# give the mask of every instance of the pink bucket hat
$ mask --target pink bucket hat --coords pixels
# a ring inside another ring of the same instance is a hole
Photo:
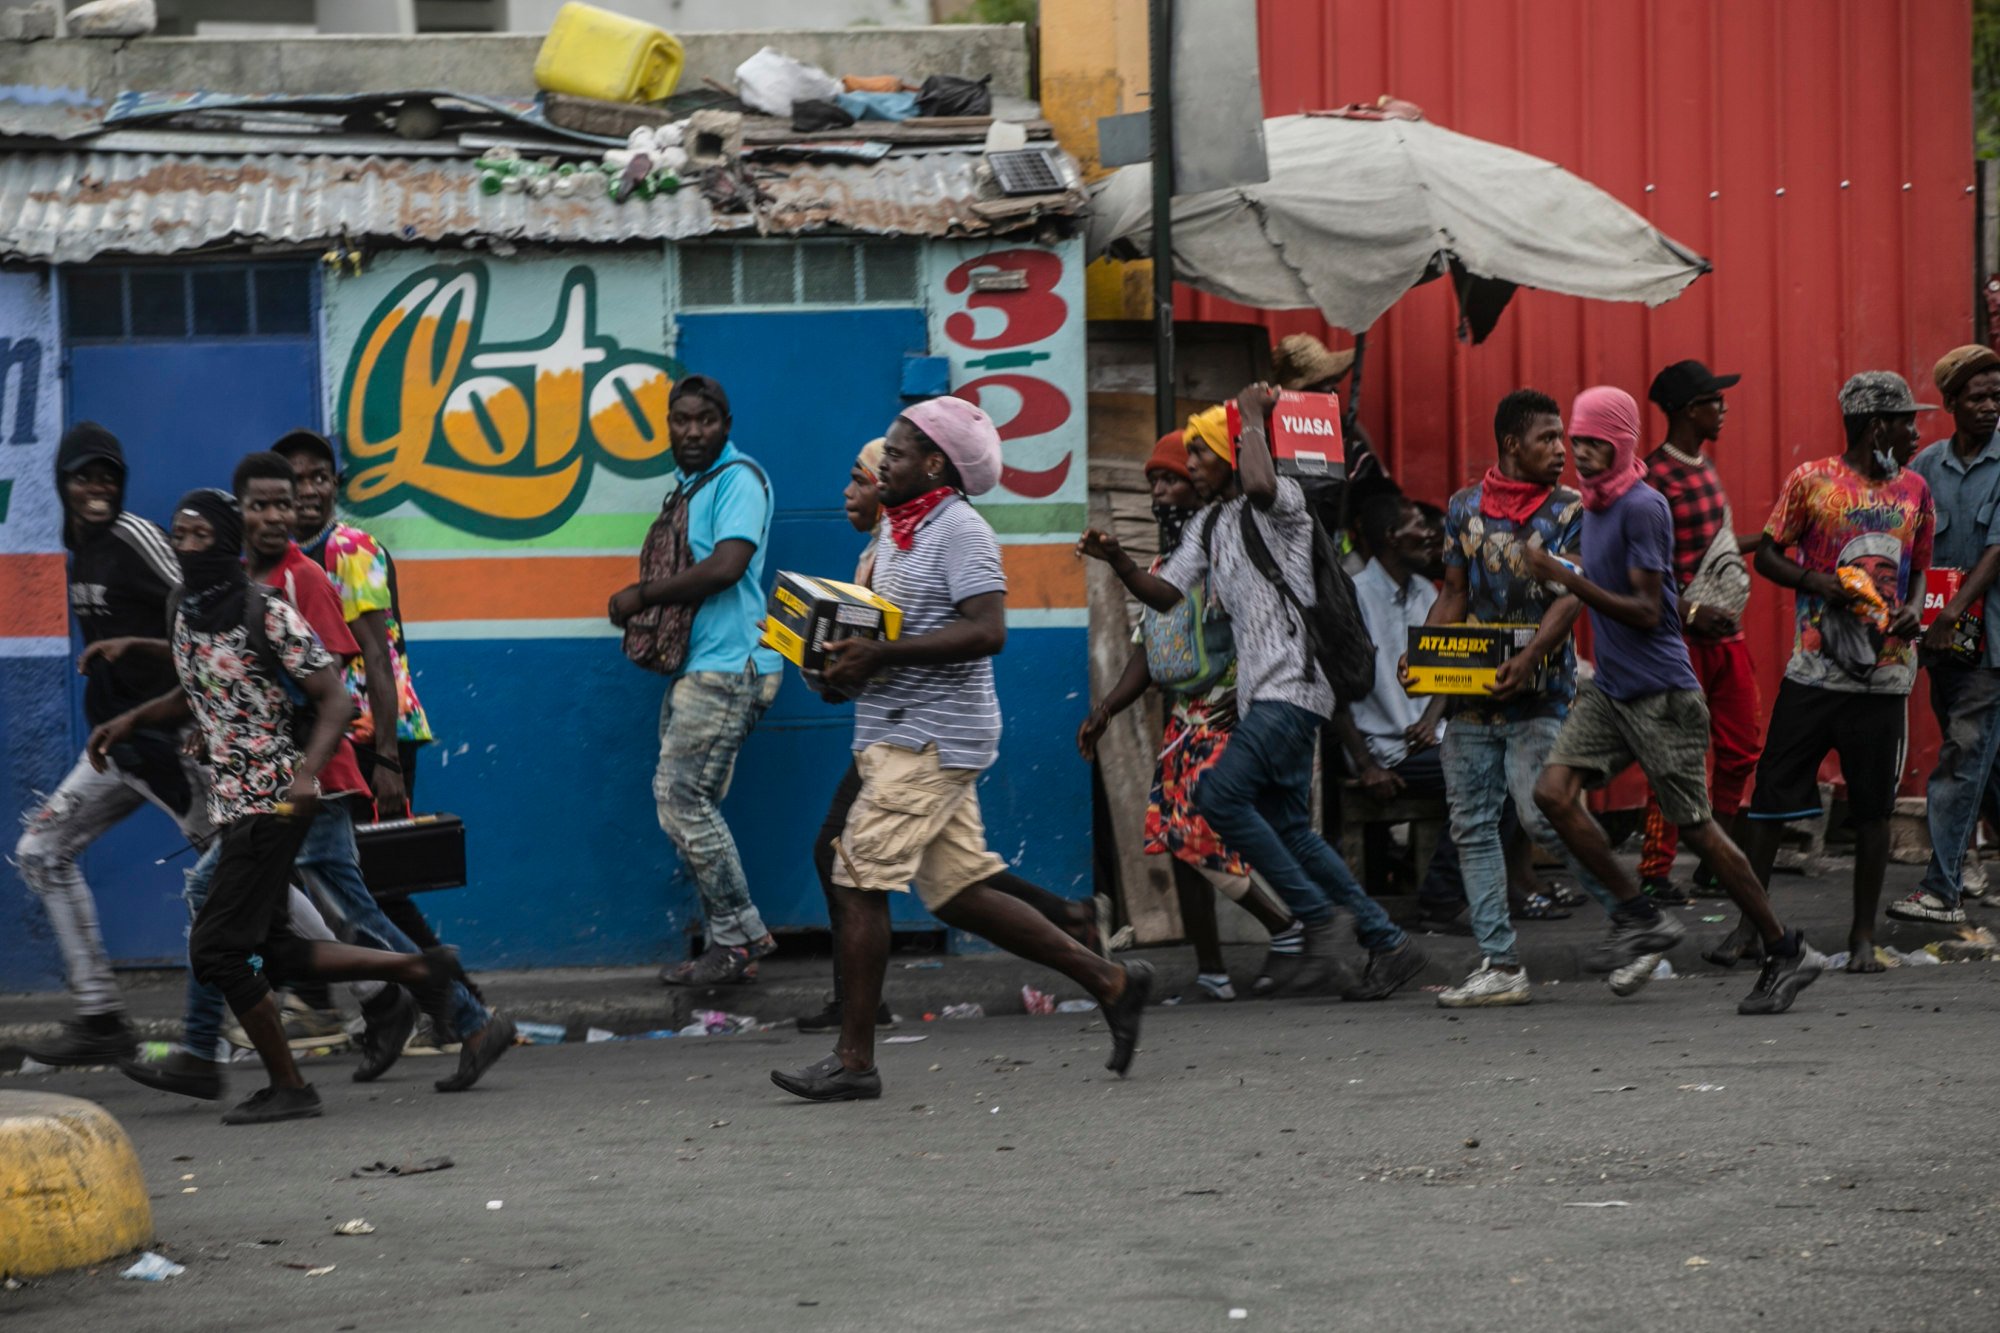
[[[957,470],[968,496],[977,496],[993,489],[1000,479],[1002,444],[992,421],[984,411],[963,399],[948,396],[931,399],[909,406],[900,414],[944,452]]]

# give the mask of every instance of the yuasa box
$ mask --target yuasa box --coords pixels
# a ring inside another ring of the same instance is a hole
[[[1498,666],[1525,648],[1540,627],[1536,625],[1511,625],[1459,624],[1409,628],[1406,663],[1411,682],[1407,692],[1411,695],[1485,695],[1495,681]],[[1546,666],[1538,666],[1531,683],[1531,692],[1538,692],[1545,681]]]
[[[1960,591],[1965,575],[1963,570],[1941,567],[1927,569],[1924,600],[1919,622],[1926,628],[1932,625],[1947,604]],[[1953,656],[1969,662],[1977,662],[1982,657],[1984,636],[1983,603],[1982,599],[1973,605],[1957,624],[1950,652]]]
[[[867,588],[859,585],[780,571],[768,600],[763,642],[804,671],[817,672],[824,666],[826,643],[847,638],[897,638],[902,615],[899,609]]]
[[[1346,473],[1339,398],[1336,394],[1287,391],[1279,392],[1270,416],[1268,437],[1276,469],[1282,474],[1298,478],[1342,478]],[[1233,439],[1240,436],[1242,422],[1233,399],[1227,405],[1228,428]]]

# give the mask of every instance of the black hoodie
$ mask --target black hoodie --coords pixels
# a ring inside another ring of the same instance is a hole
[[[119,440],[103,427],[87,421],[73,426],[61,439],[56,460],[57,486],[65,508],[64,540],[69,549],[69,592],[71,608],[86,644],[124,635],[156,639],[166,636],[166,599],[180,581],[178,562],[164,534],[156,525],[123,510],[121,485],[119,514],[107,524],[85,526],[71,522],[64,481],[91,461],[110,461],[124,478],[126,467]],[[178,686],[169,660],[162,655],[131,654],[114,664],[92,661],[83,709],[93,727]]]

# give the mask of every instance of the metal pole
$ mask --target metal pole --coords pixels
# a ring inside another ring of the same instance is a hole
[[[1172,61],[1172,0],[1149,0],[1149,30],[1152,131],[1152,245],[1154,288],[1156,415],[1156,434],[1164,436],[1176,429],[1173,305],[1173,262],[1171,215],[1173,190]]]

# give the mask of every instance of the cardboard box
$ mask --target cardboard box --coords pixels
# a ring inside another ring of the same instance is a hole
[[[817,672],[824,666],[827,642],[853,637],[897,639],[902,618],[899,608],[860,585],[780,571],[768,599],[763,642],[804,671]]]
[[[1927,629],[1933,624],[1948,602],[1957,595],[1963,583],[1965,571],[1943,567],[1933,567],[1927,570],[1923,604],[1920,616],[1920,624]],[[1969,610],[1956,627],[1951,655],[1964,661],[1976,663],[1982,659],[1984,638],[1983,603],[1983,598]]]
[[[1412,695],[1486,696],[1500,665],[1527,646],[1539,629],[1539,625],[1512,625],[1457,624],[1444,626],[1412,627],[1408,630],[1407,668],[1412,680],[1407,692]],[[1535,672],[1530,692],[1539,692],[1546,680],[1546,662]]]
[[[1268,438],[1277,472],[1296,478],[1341,478],[1346,476],[1341,406],[1337,394],[1309,393],[1286,390],[1279,393],[1268,423]],[[1233,439],[1241,435],[1241,416],[1233,399],[1227,405],[1228,428]]]

